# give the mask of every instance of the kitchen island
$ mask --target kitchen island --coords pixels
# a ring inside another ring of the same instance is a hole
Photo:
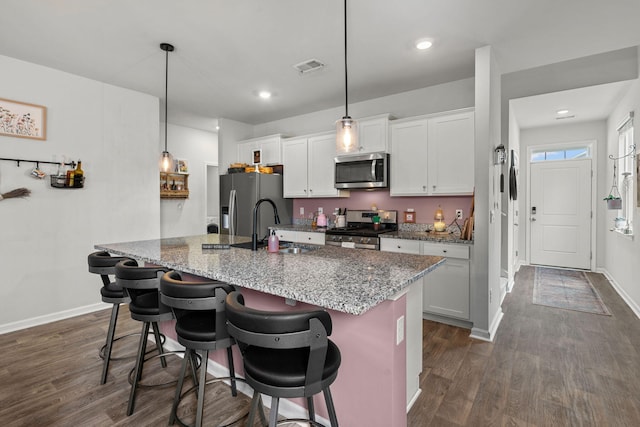
[[[420,390],[407,390],[407,375],[417,376],[421,368],[407,366],[407,352],[422,352],[421,327],[420,318],[407,310],[407,299],[421,298],[422,292],[419,279],[439,265],[444,258],[320,246],[309,246],[310,251],[299,254],[269,253],[263,249],[257,251],[225,246],[250,241],[244,237],[211,234],[205,235],[122,243],[100,244],[95,247],[113,254],[132,257],[140,261],[163,266],[196,276],[224,281],[241,288],[247,305],[260,309],[291,310],[321,307],[330,311],[333,323],[332,340],[339,346],[343,360],[337,379],[332,388],[338,418],[342,426],[406,426],[407,404]],[[318,415],[327,416],[320,395],[317,404]],[[221,244],[225,249],[203,249],[202,244]],[[170,337],[176,337],[171,325],[165,325],[162,330]],[[213,360],[221,364],[224,358],[214,353]],[[240,356],[236,350],[237,366],[242,367]]]

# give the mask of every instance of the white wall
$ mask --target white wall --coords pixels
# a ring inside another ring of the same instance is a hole
[[[521,165],[519,192],[520,228],[519,242],[526,242],[526,223],[529,219],[526,207],[528,185],[526,171],[528,162],[527,153],[529,146],[544,145],[583,141],[597,141],[597,153],[593,153],[597,170],[596,175],[597,179],[595,191],[597,200],[602,199],[608,193],[607,180],[611,175],[603,169],[606,165],[606,124],[604,120],[526,129],[522,129],[520,133]],[[603,241],[605,230],[603,219],[606,209],[605,203],[597,203],[595,215],[596,233],[596,240],[598,244],[595,250],[596,266],[604,266],[604,251],[599,243]],[[528,258],[529,249],[528,244],[521,244],[520,258],[525,262]],[[609,187],[612,182],[608,181]]]
[[[0,267],[4,275],[0,285],[0,332],[48,321],[53,313],[73,314],[92,309],[94,304],[100,303],[100,279],[87,271],[87,255],[94,250],[94,244],[128,240],[156,238],[159,234],[160,206],[158,195],[159,178],[157,173],[158,139],[158,99],[153,97],[6,57],[0,56],[0,92],[4,98],[43,105],[48,108],[46,141],[0,136],[0,149],[3,157],[57,161],[67,159],[82,160],[86,178],[85,189],[53,189],[48,180],[36,180],[28,175],[34,165],[0,161],[0,193],[26,186],[33,192],[29,198],[0,200]],[[41,166],[48,173],[55,173],[56,167]]]
[[[634,238],[623,236],[618,233],[607,231],[612,226],[616,211],[605,210],[605,214],[601,217],[604,224],[604,239],[603,243],[604,269],[612,279],[615,287],[640,317],[640,264],[640,258],[640,210],[635,202],[634,217]],[[640,94],[640,81],[635,81],[626,95],[610,116],[607,122],[607,151],[605,155],[612,154],[617,157],[617,127],[626,115],[631,111],[635,111],[634,130],[635,145],[640,148]],[[603,168],[605,176],[611,178],[613,174],[613,162],[607,159]],[[608,186],[601,194],[606,195],[611,184],[609,180]]]
[[[205,194],[206,182],[206,163],[218,164],[218,138],[216,133],[170,124],[167,129],[168,137],[168,149],[176,159],[187,159],[189,169],[189,199],[161,199],[161,237],[174,237],[201,234],[206,233],[207,199]],[[160,151],[164,146],[164,124],[162,124]],[[209,196],[217,198],[218,188],[211,188]]]
[[[473,323],[472,335],[484,339],[492,339],[502,317],[500,305],[500,197],[499,190],[496,186],[496,180],[499,176],[499,169],[493,165],[493,150],[500,142],[500,72],[491,47],[487,46],[476,50],[475,119],[475,148],[474,179],[475,183],[474,228],[474,242],[472,253],[470,277],[471,287],[471,319]]]

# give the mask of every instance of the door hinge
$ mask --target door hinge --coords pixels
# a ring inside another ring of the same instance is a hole
[[[590,253],[590,260],[592,260],[593,256],[592,251]]]

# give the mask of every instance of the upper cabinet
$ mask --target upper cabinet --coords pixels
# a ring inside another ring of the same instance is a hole
[[[390,167],[391,173],[390,196],[456,195],[472,195],[474,187],[474,112],[469,110],[454,113],[399,121],[391,124],[391,146]]]
[[[358,124],[358,140],[356,145],[352,150],[347,152],[343,147],[336,147],[336,155],[362,154],[376,152],[388,152],[389,128],[389,114],[384,114],[365,118],[357,120]]]
[[[335,132],[288,139],[284,140],[282,144],[283,160],[283,192],[285,198],[340,197],[347,196],[349,192],[337,190],[334,186],[334,180]]]
[[[269,165],[282,164],[282,136],[279,134],[239,142],[237,148],[237,162],[244,163],[253,164],[253,150],[262,150],[262,155],[260,163],[264,165]]]

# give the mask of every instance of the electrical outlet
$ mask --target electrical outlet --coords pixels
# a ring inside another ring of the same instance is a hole
[[[463,213],[462,209],[456,209],[455,214],[456,212],[456,219],[462,219],[463,215]]]
[[[396,345],[399,345],[404,339],[405,318],[404,316],[400,316],[397,320],[396,329]]]
[[[304,216],[304,207],[300,207],[299,210],[299,214],[302,216]]]
[[[321,214],[323,213],[323,207],[319,207],[318,209],[318,213]]]

